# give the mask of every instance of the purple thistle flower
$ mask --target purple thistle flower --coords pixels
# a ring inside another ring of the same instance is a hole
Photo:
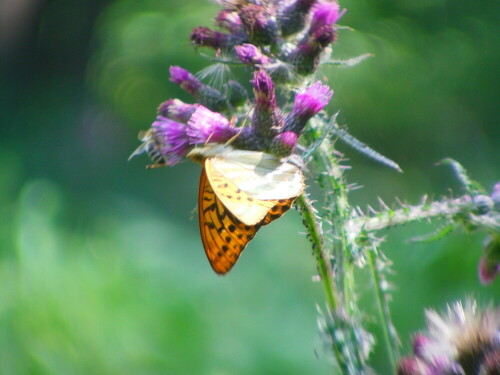
[[[206,27],[195,27],[192,32],[190,38],[193,44],[202,47],[210,47],[216,50],[223,48],[228,48],[232,47],[235,43],[234,39],[231,35],[216,31]]]
[[[317,0],[296,0],[296,1],[284,9],[280,17],[280,21],[281,35],[285,37],[289,36],[302,30],[305,24],[307,14],[310,9],[314,4]]]
[[[157,116],[156,120],[152,125],[152,132],[154,140],[159,144],[159,152],[165,157],[167,165],[173,165],[177,163],[186,155],[190,148],[188,136],[186,132],[187,128],[185,124],[174,121],[163,116]]]
[[[188,71],[178,66],[170,66],[171,81],[178,84],[189,93],[195,97],[199,103],[207,107],[212,110],[221,111],[227,108],[226,98],[220,91],[210,86],[203,84],[201,81]]]
[[[203,85],[195,76],[185,69],[178,66],[171,66],[169,70],[171,76],[170,80],[175,83],[179,85],[190,94],[195,95],[197,94],[199,90]]]
[[[309,37],[305,37],[299,44],[297,48],[291,53],[287,59],[290,62],[294,65],[296,72],[302,75],[308,75],[313,73],[317,68],[319,64],[321,55],[325,48],[335,40],[336,34],[334,28],[328,25],[324,25],[316,30]]]
[[[308,120],[314,116],[324,108],[328,103],[333,95],[333,91],[328,86],[324,85],[319,81],[310,86],[300,93],[296,95],[292,112],[287,116],[285,128],[288,131],[292,131],[299,135]]]
[[[252,82],[254,89],[255,101],[257,109],[263,110],[269,108],[273,109],[277,108],[274,83],[270,77],[265,70],[260,69],[254,73],[254,76]]]
[[[178,99],[169,99],[161,104],[158,109],[159,114],[170,119],[184,123],[188,122],[191,116],[196,110],[199,106],[199,104],[189,104],[185,103]]]
[[[227,30],[233,34],[240,34],[244,33],[244,30],[242,22],[237,12],[228,10],[221,10],[215,19],[217,26],[218,26]]]
[[[249,4],[240,8],[238,13],[251,43],[258,45],[267,45],[274,44],[277,39],[277,27],[275,15],[270,13],[270,9],[267,9],[263,6],[255,4]]]
[[[294,133],[290,131],[286,131],[275,136],[272,144],[270,148],[273,154],[280,156],[286,156],[291,154],[297,144],[298,136]]]
[[[203,144],[208,142],[225,143],[238,133],[238,129],[230,125],[229,121],[223,116],[217,112],[213,112],[206,108],[200,105],[191,117],[190,121],[188,123],[187,134],[190,144]]]
[[[272,61],[268,56],[264,55],[259,48],[251,44],[243,44],[243,45],[235,47],[235,52],[238,58],[244,63],[250,65],[263,65],[268,64]]]
[[[331,26],[338,21],[338,19],[342,16],[344,12],[340,12],[340,8],[337,2],[319,2],[313,11],[313,17],[312,15],[311,25],[308,34],[312,34],[320,28],[326,25]]]
[[[296,95],[294,103],[293,112],[295,116],[311,118],[324,108],[328,104],[334,92],[327,85],[323,85],[321,81],[317,81],[302,92]]]

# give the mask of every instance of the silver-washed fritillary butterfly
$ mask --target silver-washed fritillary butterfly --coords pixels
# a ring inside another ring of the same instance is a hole
[[[207,257],[214,271],[219,274],[225,274],[234,266],[244,248],[261,227],[282,216],[290,207],[293,202],[302,192],[304,184],[302,172],[298,166],[289,162],[283,162],[278,157],[264,152],[237,150],[227,145],[208,144],[203,147],[193,149],[188,155],[191,159],[201,162],[203,166],[200,181],[198,206],[200,234]]]

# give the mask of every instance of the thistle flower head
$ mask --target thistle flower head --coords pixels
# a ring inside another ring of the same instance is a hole
[[[306,37],[299,43],[297,47],[287,58],[294,66],[297,73],[301,75],[309,75],[315,72],[319,65],[321,56],[326,47],[334,41],[336,36],[334,28],[328,25],[324,25],[316,30],[310,35]]]
[[[151,129],[154,140],[159,146],[158,151],[165,157],[167,165],[173,165],[177,163],[186,155],[190,148],[189,141],[186,131],[187,130],[186,125],[172,120],[162,116],[158,116],[155,122],[153,122]]]
[[[484,358],[491,358],[496,351],[500,349],[500,309],[490,308],[480,311],[473,301],[468,301],[464,305],[458,302],[449,307],[447,313],[443,316],[432,310],[427,311],[427,333],[417,335],[417,344],[414,340],[414,351],[415,357],[408,357],[400,362],[398,369],[404,369],[418,363],[421,368],[425,368],[428,372],[405,372],[401,370],[399,374],[479,374],[486,364]]]
[[[238,129],[230,125],[228,120],[220,114],[212,111],[200,105],[191,117],[188,123],[187,134],[190,144],[201,144],[209,142],[224,143],[230,140],[237,133]]]
[[[185,69],[178,66],[171,66],[169,70],[170,74],[170,80],[175,83],[179,85],[190,94],[195,95],[199,92],[198,91],[203,85],[195,76]]]
[[[231,33],[239,33],[244,32],[243,25],[241,20],[237,12],[230,10],[223,9],[225,10],[220,11],[215,19],[216,25],[227,30]]]
[[[187,123],[191,116],[198,107],[198,104],[189,104],[185,103],[178,99],[170,99],[160,104],[158,110],[159,114],[170,119],[184,123]]]
[[[331,1],[325,2],[321,0],[315,7],[313,14],[309,31],[309,35],[313,33],[323,26],[331,26],[337,22],[342,15],[340,8],[337,2]]]
[[[249,39],[253,44],[262,45],[267,45],[274,44],[277,39],[277,30],[276,18],[272,8],[261,5],[253,4],[247,4],[240,8],[238,14],[244,26]]]
[[[275,136],[271,148],[272,152],[277,155],[281,156],[285,156],[290,155],[293,151],[297,144],[298,136],[294,133],[290,131],[285,131]]]
[[[277,108],[274,83],[271,78],[265,70],[260,69],[254,73],[252,82],[254,89],[256,107],[261,109],[268,108]]]
[[[291,35],[300,31],[304,27],[306,19],[306,14],[314,4],[317,0],[296,0],[285,8],[280,16],[280,21],[281,35],[284,37]]]
[[[253,83],[255,100],[255,105],[252,120],[252,128],[255,130],[267,139],[271,141],[274,136],[283,128],[283,120],[281,112],[277,105],[274,84],[271,78],[265,70],[261,69],[254,73]]]
[[[293,112],[297,116],[311,118],[324,108],[328,104],[331,99],[333,92],[328,86],[321,83],[321,81],[318,81],[308,87],[300,93],[296,95],[294,103]]]
[[[294,132],[294,133],[299,134],[305,126],[307,122],[327,105],[333,95],[333,91],[328,86],[324,85],[319,81],[315,83],[296,95],[292,112],[287,117],[285,121],[285,130]]]
[[[271,59],[267,56],[263,54],[259,48],[251,44],[243,44],[243,45],[235,47],[235,52],[238,58],[244,63],[248,65],[265,65],[270,63]]]
[[[221,32],[215,31],[209,28],[205,27],[197,27],[192,30],[190,38],[193,44],[200,47],[210,47],[214,49],[227,48],[232,46],[231,37],[230,35]]]

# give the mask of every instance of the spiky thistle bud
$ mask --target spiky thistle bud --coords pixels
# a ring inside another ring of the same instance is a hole
[[[232,47],[236,43],[232,35],[216,31],[206,27],[197,27],[192,30],[190,38],[191,42],[196,46],[203,47],[208,47],[212,48],[216,50],[221,49],[227,49]]]
[[[237,12],[229,10],[223,9],[225,10],[220,11],[215,19],[216,25],[228,31],[232,34],[244,35],[244,28],[241,20]]]
[[[255,99],[255,106],[252,121],[252,126],[257,132],[261,133],[264,137],[269,138],[275,134],[283,125],[283,121],[281,113],[277,105],[274,84],[270,76],[262,69],[255,72],[252,83],[253,83]]]
[[[273,139],[273,143],[270,147],[271,152],[276,155],[281,156],[287,156],[291,154],[297,145],[298,135],[290,131],[286,131],[279,134]]]
[[[257,4],[247,4],[239,9],[238,14],[244,26],[250,42],[256,45],[271,45],[276,43],[277,39],[277,32],[278,30],[276,22],[276,18],[273,10]]]
[[[300,134],[302,130],[309,120],[324,108],[328,103],[333,95],[333,91],[328,86],[324,85],[319,81],[315,83],[296,95],[292,112],[286,117],[285,124],[285,130]]]
[[[170,74],[170,80],[178,85],[192,95],[197,95],[199,90],[203,85],[199,79],[195,77],[195,76],[185,69],[178,66],[171,66],[169,70]]]
[[[335,40],[335,32],[333,28],[325,25],[317,30],[307,38],[302,41],[294,52],[288,58],[294,66],[297,73],[301,75],[309,75],[315,72],[319,65],[321,56],[326,47]]]
[[[270,63],[271,59],[267,56],[263,54],[261,50],[257,47],[251,44],[243,44],[235,47],[235,52],[237,57],[244,63],[248,65],[265,65]]]
[[[213,87],[203,84],[201,81],[188,71],[178,66],[171,66],[170,69],[171,81],[178,84],[197,99],[199,103],[212,110],[217,111],[222,111],[227,108],[226,99],[222,93]]]
[[[170,119],[180,122],[184,123],[188,122],[191,116],[198,107],[198,104],[189,104],[185,103],[178,99],[170,99],[160,104],[158,110],[159,114]]]
[[[304,28],[306,21],[306,16],[310,9],[315,4],[316,0],[296,0],[282,11],[280,15],[279,20],[281,35],[285,37],[289,36],[298,32]]]

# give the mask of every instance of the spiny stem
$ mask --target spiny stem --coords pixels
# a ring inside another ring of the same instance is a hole
[[[336,311],[337,307],[337,293],[333,279],[333,273],[328,253],[325,250],[320,227],[316,217],[314,208],[305,195],[301,195],[296,201],[300,211],[312,245],[313,252],[320,277],[326,297],[328,312],[329,315]],[[349,368],[333,334],[332,336],[331,347],[339,366],[344,374],[349,374]]]
[[[373,286],[375,291],[380,321],[382,322],[382,326],[388,352],[389,359],[393,373],[394,375],[397,364],[397,360],[400,356],[398,348],[398,343],[399,343],[396,331],[392,323],[390,309],[388,303],[387,295],[385,291],[386,287],[384,287],[385,280],[380,271],[378,263],[380,262],[377,257],[375,248],[367,252],[369,266],[373,281]]]
[[[408,206],[395,210],[384,211],[375,216],[369,217],[360,217],[349,220],[347,224],[348,231],[357,238],[362,231],[368,232],[372,232],[391,227],[401,225],[420,220],[438,217],[449,218],[464,213],[470,213],[471,209],[471,201],[470,196],[464,196],[456,199],[445,200],[438,202],[425,203],[415,206]]]
[[[306,197],[303,195],[296,199],[302,216],[312,244],[313,254],[316,260],[318,270],[325,292],[327,299],[327,306],[331,311],[335,311],[337,307],[337,299],[338,299],[333,280],[333,273],[328,255],[325,250],[323,240],[319,226],[315,216],[315,210],[312,205]]]

